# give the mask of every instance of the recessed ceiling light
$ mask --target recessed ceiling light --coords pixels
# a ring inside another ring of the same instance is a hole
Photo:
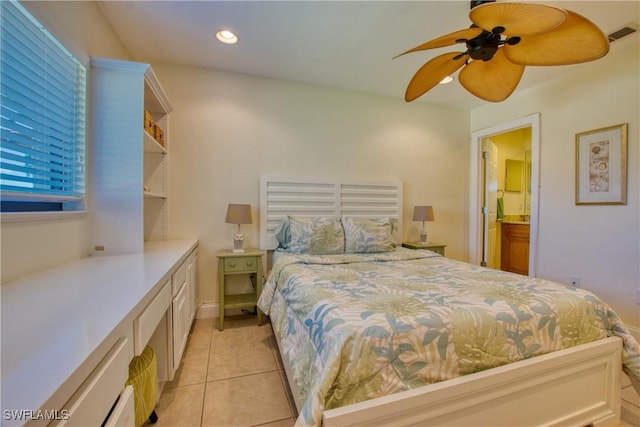
[[[446,77],[442,79],[439,83],[440,84],[446,84],[451,82],[452,80],[453,82],[453,77],[451,76],[446,76]]]
[[[236,34],[235,35],[232,31],[226,30],[221,30],[216,33],[216,38],[221,42],[227,44],[234,44],[238,42],[238,38]]]

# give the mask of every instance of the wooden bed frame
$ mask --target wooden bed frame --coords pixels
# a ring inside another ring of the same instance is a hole
[[[620,394],[622,341],[618,337],[601,340],[419,388],[334,409],[326,410],[323,415],[323,427],[358,425],[373,426],[449,425],[456,426],[593,426],[598,427],[617,426],[620,422]],[[274,230],[287,213],[312,216],[329,215],[337,216],[356,213],[364,217],[388,216],[398,220],[396,238],[402,242],[402,184],[395,182],[343,182],[332,180],[263,176],[261,180],[261,248],[267,250],[276,249]],[[301,404],[289,367],[283,359],[286,374],[298,411]],[[341,200],[349,200],[345,206]]]

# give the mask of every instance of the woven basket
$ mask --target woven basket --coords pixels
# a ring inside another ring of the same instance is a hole
[[[149,112],[145,110],[144,113],[144,122],[143,120],[145,130],[152,135],[154,135],[154,128],[155,126],[154,121],[152,116]]]
[[[155,417],[155,407],[158,395],[157,378],[157,363],[155,355],[151,347],[147,346],[140,356],[134,357],[129,366],[129,378],[126,385],[132,385],[134,390],[134,408],[136,427],[142,426],[151,416]]]

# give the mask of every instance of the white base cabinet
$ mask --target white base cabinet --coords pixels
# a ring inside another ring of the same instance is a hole
[[[189,323],[190,323],[194,320],[196,313],[198,309],[198,297],[197,274],[197,266],[198,254],[196,250],[187,258],[187,278],[189,285],[189,302],[190,306]]]
[[[128,367],[133,355],[133,349],[131,337],[126,337],[120,339],[78,390],[67,404],[65,409],[68,413],[69,417],[60,421],[55,425],[59,427],[82,427],[94,425],[101,425],[105,420],[118,396],[123,392],[124,386],[128,378]],[[119,424],[123,425],[134,425],[132,424]],[[127,410],[123,407],[122,412]],[[109,418],[113,417],[113,412]]]
[[[174,371],[178,369],[181,358],[184,350],[188,335],[190,326],[189,318],[188,289],[185,282],[175,297],[174,297],[172,306],[173,314],[173,349]]]
[[[173,319],[172,326],[173,373],[178,370],[186,344],[197,307],[197,290],[196,275],[197,251],[193,251],[172,277],[173,289],[178,289],[174,294],[172,305],[172,315]]]
[[[165,381],[172,379],[179,366],[192,320],[192,303],[196,286],[195,277],[198,243],[195,239],[147,242],[141,254],[85,258],[3,285],[1,302],[2,320],[2,402],[5,415],[2,426],[46,425],[61,426],[134,426],[134,418],[129,388],[125,386],[129,376],[128,368],[132,358],[149,345],[155,350],[158,367],[159,392]],[[31,414],[41,414],[45,419],[33,419]],[[178,286],[173,293],[173,277]]]
[[[120,395],[115,407],[109,417],[102,426],[106,427],[112,427],[135,426],[135,417],[134,394],[134,388],[129,384]]]
[[[180,365],[190,330],[197,308],[197,247],[175,269],[171,275],[171,280],[166,282],[160,291],[134,323],[135,353],[140,354],[148,344],[152,347],[157,357],[159,390],[162,390],[164,382],[172,380]]]

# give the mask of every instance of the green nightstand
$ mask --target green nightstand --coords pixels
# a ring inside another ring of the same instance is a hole
[[[230,250],[221,250],[217,252],[218,264],[219,308],[219,329],[221,332],[224,328],[224,310],[234,308],[251,307],[256,306],[258,326],[262,325],[262,313],[257,306],[257,302],[260,296],[262,289],[263,276],[262,261],[264,251],[256,249],[246,249],[241,253],[235,253]],[[254,292],[242,294],[225,295],[225,278],[229,275],[236,275],[238,274],[247,274],[251,275],[253,284]]]
[[[446,245],[438,243],[430,242],[403,242],[402,246],[407,248],[416,250],[417,249],[426,249],[437,253],[445,257],[445,249]]]

